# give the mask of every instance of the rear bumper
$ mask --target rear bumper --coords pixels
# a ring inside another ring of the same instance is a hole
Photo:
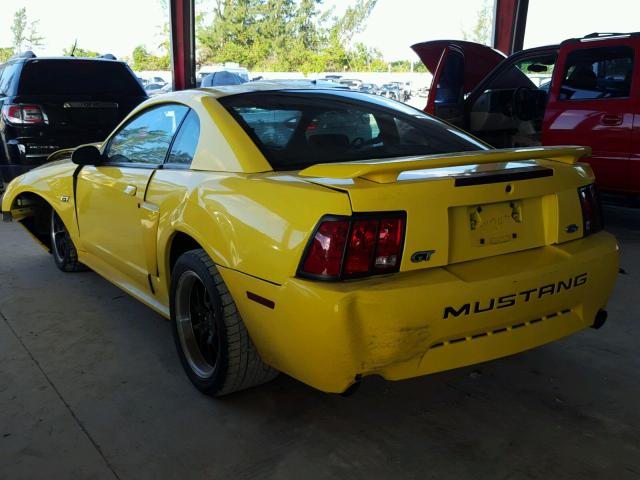
[[[223,274],[257,347],[264,359],[275,367],[321,390],[341,393],[360,376],[376,374],[391,380],[403,379],[486,361],[526,350],[569,335],[593,324],[597,312],[605,306],[618,271],[618,248],[615,238],[605,231],[586,238],[556,246],[550,246],[432,269],[341,283],[325,283],[294,279],[282,286],[271,285],[239,273],[223,270]],[[247,290],[274,301],[276,306],[271,309],[247,299]]]
[[[96,140],[90,140],[85,137],[62,137],[50,138],[44,137],[40,138],[20,137],[21,138],[7,141],[5,153],[6,158],[0,163],[0,180],[7,184],[16,177],[36,167],[46,163],[48,157],[54,152],[62,149],[75,147]]]

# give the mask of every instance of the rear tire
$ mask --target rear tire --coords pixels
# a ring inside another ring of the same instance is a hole
[[[263,362],[250,338],[234,302],[219,272],[210,258],[202,248],[186,252],[179,257],[172,271],[170,305],[173,333],[178,354],[187,376],[196,388],[208,395],[221,396],[267,382],[276,377],[278,372]]]
[[[56,265],[62,272],[76,272],[89,270],[86,266],[78,261],[77,251],[66,227],[59,216],[52,207],[51,212],[50,230],[51,252]]]

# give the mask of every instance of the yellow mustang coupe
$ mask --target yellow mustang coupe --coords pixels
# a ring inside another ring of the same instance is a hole
[[[51,252],[56,265],[65,272],[92,269],[172,321],[177,352],[191,382],[204,393],[222,395],[268,381],[280,370],[325,392],[346,392],[365,375],[402,379],[490,360],[544,344],[591,326],[599,327],[606,320],[605,306],[619,268],[616,239],[604,231],[592,170],[577,161],[590,152],[580,147],[492,149],[459,130],[408,106],[380,97],[350,91],[258,84],[178,92],[150,99],[135,109],[101,145],[87,145],[53,154],[50,162],[13,180],[1,202],[4,220],[18,220]]]

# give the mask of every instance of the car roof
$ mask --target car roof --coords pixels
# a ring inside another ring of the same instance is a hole
[[[60,61],[89,61],[112,62],[118,62],[122,63],[122,60],[114,59],[99,57],[85,57],[63,56],[52,56],[48,57],[41,57],[27,58],[23,60],[30,62],[46,60],[45,61],[51,60]]]
[[[238,85],[234,85],[210,87],[203,87],[195,90],[207,93],[216,98],[220,98],[232,95],[247,93],[266,91],[306,90],[311,91],[333,91],[344,92],[346,89],[339,87],[333,88],[327,85],[330,82],[324,82],[319,85],[314,85],[309,81],[278,81],[274,82],[264,81],[257,81],[255,82],[249,82]]]
[[[47,61],[67,61],[100,62],[117,63],[121,64],[126,62],[121,61],[123,60],[95,57],[84,57],[58,56],[53,56],[49,57],[34,57],[30,58],[20,57],[13,57],[7,60],[6,63],[27,63]]]

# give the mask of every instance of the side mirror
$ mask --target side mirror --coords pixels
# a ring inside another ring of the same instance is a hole
[[[78,165],[99,165],[102,161],[102,157],[101,153],[99,149],[93,145],[85,145],[79,147],[73,151],[71,158],[72,162]]]

